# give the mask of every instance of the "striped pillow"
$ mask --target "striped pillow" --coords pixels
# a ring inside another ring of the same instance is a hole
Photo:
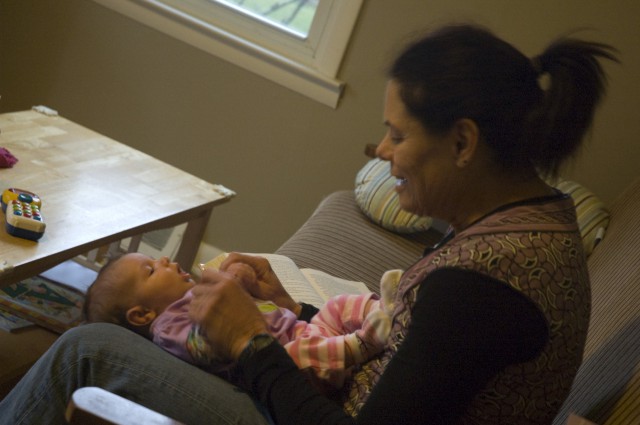
[[[586,255],[589,256],[597,244],[603,237],[610,220],[610,216],[609,212],[603,203],[594,194],[584,187],[575,182],[567,180],[562,180],[557,183],[551,184],[556,188],[562,192],[572,196],[576,208],[577,220],[580,232],[582,237]]]
[[[433,225],[433,220],[429,217],[421,217],[405,211],[400,208],[398,198],[394,188],[396,179],[390,175],[389,164],[385,161],[376,158],[371,160],[357,173],[355,184],[355,195],[356,201],[363,213],[374,222],[388,230],[400,233],[413,233],[426,230]],[[573,198],[576,208],[577,219],[585,250],[586,255],[589,256],[597,244],[603,237],[609,222],[609,212],[601,201],[589,190],[577,183],[569,180],[561,180],[557,183],[547,182],[562,192],[569,195]]]
[[[429,229],[433,220],[429,217],[421,217],[400,209],[398,197],[394,189],[396,181],[390,174],[389,163],[376,158],[369,161],[357,174],[355,184],[355,197],[357,203],[365,215],[377,224],[388,230],[400,233],[413,233]]]

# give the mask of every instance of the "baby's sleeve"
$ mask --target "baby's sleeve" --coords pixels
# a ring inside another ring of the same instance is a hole
[[[208,344],[202,335],[197,331],[196,326],[190,319],[188,315],[189,305],[192,299],[192,294],[190,290],[179,300],[168,306],[153,322],[151,326],[152,341],[157,345],[166,351],[183,360],[199,366],[207,366],[211,360],[211,351]]]
[[[154,343],[166,351],[192,364],[197,364],[198,359],[193,357],[188,346],[189,339],[193,328],[193,323],[189,320],[187,312],[180,314],[162,314],[154,322],[151,330],[153,335],[152,340]]]

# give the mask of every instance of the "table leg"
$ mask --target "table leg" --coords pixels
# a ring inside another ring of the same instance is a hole
[[[179,248],[174,260],[186,271],[191,271],[194,262],[208,222],[212,213],[213,207],[204,211],[197,217],[189,221],[186,228]]]

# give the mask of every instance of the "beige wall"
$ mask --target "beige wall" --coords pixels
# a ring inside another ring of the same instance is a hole
[[[384,84],[383,70],[393,52],[412,32],[452,21],[472,21],[487,25],[532,56],[555,36],[573,28],[593,28],[583,34],[616,45],[622,53],[623,66],[607,66],[611,79],[610,92],[598,116],[590,142],[575,166],[566,173],[589,187],[609,202],[638,174],[640,121],[640,85],[636,81],[640,71],[640,3],[635,0],[535,0],[366,0],[339,77],[349,84],[338,110],[331,109],[140,24],[88,0],[0,0],[0,111],[4,112],[44,104],[60,111],[62,115],[186,170],[206,180],[226,185],[240,194],[234,201],[216,210],[205,241],[226,250],[273,251],[307,218],[322,197],[334,190],[352,188],[354,175],[365,161],[362,152],[365,143],[376,142],[382,134],[381,101]]]

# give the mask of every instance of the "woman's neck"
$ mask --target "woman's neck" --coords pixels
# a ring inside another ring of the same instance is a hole
[[[503,173],[489,176],[483,179],[474,179],[474,183],[468,186],[473,190],[468,190],[460,204],[465,208],[456,208],[458,215],[453,216],[448,220],[454,229],[458,233],[488,214],[506,205],[529,199],[551,196],[555,195],[555,191],[536,175],[526,176]]]

